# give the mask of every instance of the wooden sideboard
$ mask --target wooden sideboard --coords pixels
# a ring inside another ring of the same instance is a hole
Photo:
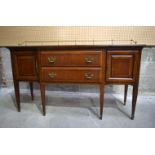
[[[15,93],[18,111],[21,111],[20,104],[20,95],[19,82],[24,81],[29,82],[30,86],[31,97],[33,101],[33,82],[35,81],[39,82],[40,86],[43,114],[44,115],[46,114],[45,91],[45,85],[48,83],[63,83],[86,84],[95,84],[99,86],[100,92],[100,119],[102,119],[103,108],[104,104],[104,86],[108,84],[119,84],[125,86],[124,93],[124,104],[125,106],[127,95],[128,85],[132,85],[133,89],[132,106],[131,119],[134,119],[137,98],[138,92],[139,76],[140,68],[141,52],[143,47],[142,45],[120,45],[116,46],[112,45],[101,46],[93,45],[95,46],[82,45],[80,46],[27,46],[7,47],[10,49],[11,53],[12,66],[14,83]]]

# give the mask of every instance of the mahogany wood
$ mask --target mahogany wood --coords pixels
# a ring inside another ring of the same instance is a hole
[[[102,52],[101,50],[99,51],[93,51],[89,50],[77,51],[74,50],[70,51],[64,51],[60,50],[62,51],[43,51],[39,52],[40,58],[40,65],[44,67],[61,66],[63,67],[68,66],[68,67],[72,66],[76,66],[81,67],[79,66],[94,67],[92,66],[96,67],[101,66],[102,60],[102,55],[101,57]],[[50,58],[54,60],[50,62]]]
[[[106,80],[110,82],[126,82],[134,82],[135,80],[138,68],[138,66],[137,61],[139,52],[137,51],[108,51],[107,54],[107,67]]]
[[[46,114],[45,91],[45,87],[46,83],[70,83],[95,84],[99,85],[100,93],[100,119],[102,119],[103,110],[104,102],[104,89],[105,85],[110,84],[121,84],[125,85],[124,96],[124,105],[126,102],[128,85],[133,85],[133,93],[132,106],[131,119],[134,119],[136,104],[138,93],[139,73],[140,69],[140,65],[141,51],[144,46],[135,46],[44,46],[12,47],[8,47],[11,51],[12,69],[13,71],[14,85],[18,111],[20,111],[20,99],[19,82],[24,81],[29,82],[30,87],[31,99],[34,100],[33,89],[33,82],[35,81],[39,82],[40,86],[42,104],[43,114],[44,115]]]
[[[30,87],[31,99],[32,100],[34,100],[33,87],[33,82],[29,82]]]
[[[79,68],[71,67],[54,67],[50,67],[46,68],[47,67],[43,68],[42,67],[41,72],[40,81],[47,82],[64,82],[79,83],[77,82],[84,83],[97,83],[101,82],[102,78],[102,68],[93,68],[77,67]]]
[[[18,113],[19,112],[21,111],[20,100],[20,92],[19,85],[19,81],[14,80],[14,86],[15,94],[17,106]]]
[[[36,58],[35,53],[34,53],[31,51],[26,51],[22,52],[22,51],[20,52],[13,52],[12,58],[13,60],[13,66],[14,78],[17,80],[28,80],[32,81],[37,80],[36,67]]]
[[[137,83],[133,85],[133,89],[132,102],[132,109],[131,118],[133,121],[135,114],[136,105],[138,93],[138,84]]]
[[[40,86],[41,96],[42,103],[43,113],[44,117],[46,114],[45,101],[45,83],[40,82]]]
[[[124,105],[126,105],[127,95],[128,89],[128,85],[126,83],[125,85],[124,89],[125,87],[124,92]]]
[[[100,117],[98,117],[102,120],[103,113],[104,99],[104,87],[103,83],[99,85],[100,89]]]

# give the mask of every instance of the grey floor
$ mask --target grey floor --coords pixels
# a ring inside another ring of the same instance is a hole
[[[105,95],[105,103],[103,115],[103,120],[99,120],[98,116],[99,112],[99,97],[98,93],[85,93],[73,92],[51,91],[46,91],[47,105],[46,107],[47,111],[47,115],[42,117],[42,112],[40,102],[40,95],[39,91],[35,90],[35,100],[31,101],[30,97],[29,90],[21,90],[21,113],[17,112],[15,102],[14,94],[13,89],[9,89],[5,88],[0,90],[0,128],[7,127],[15,127],[19,128],[23,127],[25,128],[29,127],[36,128],[48,127],[67,128],[75,128],[73,127],[82,128],[100,128],[105,127],[114,128],[129,128],[133,127],[137,128],[150,127],[148,128],[155,127],[155,96],[139,96],[138,101],[135,120],[130,120],[131,102],[131,98],[129,95],[126,107],[123,104],[123,95],[119,95],[107,93]]]

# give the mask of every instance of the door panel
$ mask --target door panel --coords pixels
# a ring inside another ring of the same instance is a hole
[[[111,76],[115,78],[132,78],[133,76],[133,64],[134,66],[133,61],[133,55],[112,55],[111,58]],[[121,69],[116,69],[116,68],[120,68]]]
[[[18,80],[35,80],[37,79],[36,64],[36,56],[34,52],[25,51],[23,52],[13,52],[12,57],[13,65],[14,77]]]
[[[107,69],[106,80],[110,82],[129,82],[134,82],[138,71],[138,53],[140,52],[136,51],[108,51],[107,54]]]

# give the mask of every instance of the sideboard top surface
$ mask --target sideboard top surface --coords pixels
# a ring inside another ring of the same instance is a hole
[[[146,46],[144,45],[60,45],[58,46],[54,45],[50,46],[52,45],[46,46],[48,45],[44,46],[45,45],[41,46],[9,46],[5,47],[13,51],[15,50],[19,51],[17,50],[63,50],[61,49],[66,50],[64,49],[69,50],[73,50],[77,49],[75,50],[86,49],[90,49],[88,50],[93,49],[91,50],[95,49],[97,50],[98,49],[107,49],[111,50],[115,49],[120,50],[118,49],[123,50],[140,50],[144,47]]]

